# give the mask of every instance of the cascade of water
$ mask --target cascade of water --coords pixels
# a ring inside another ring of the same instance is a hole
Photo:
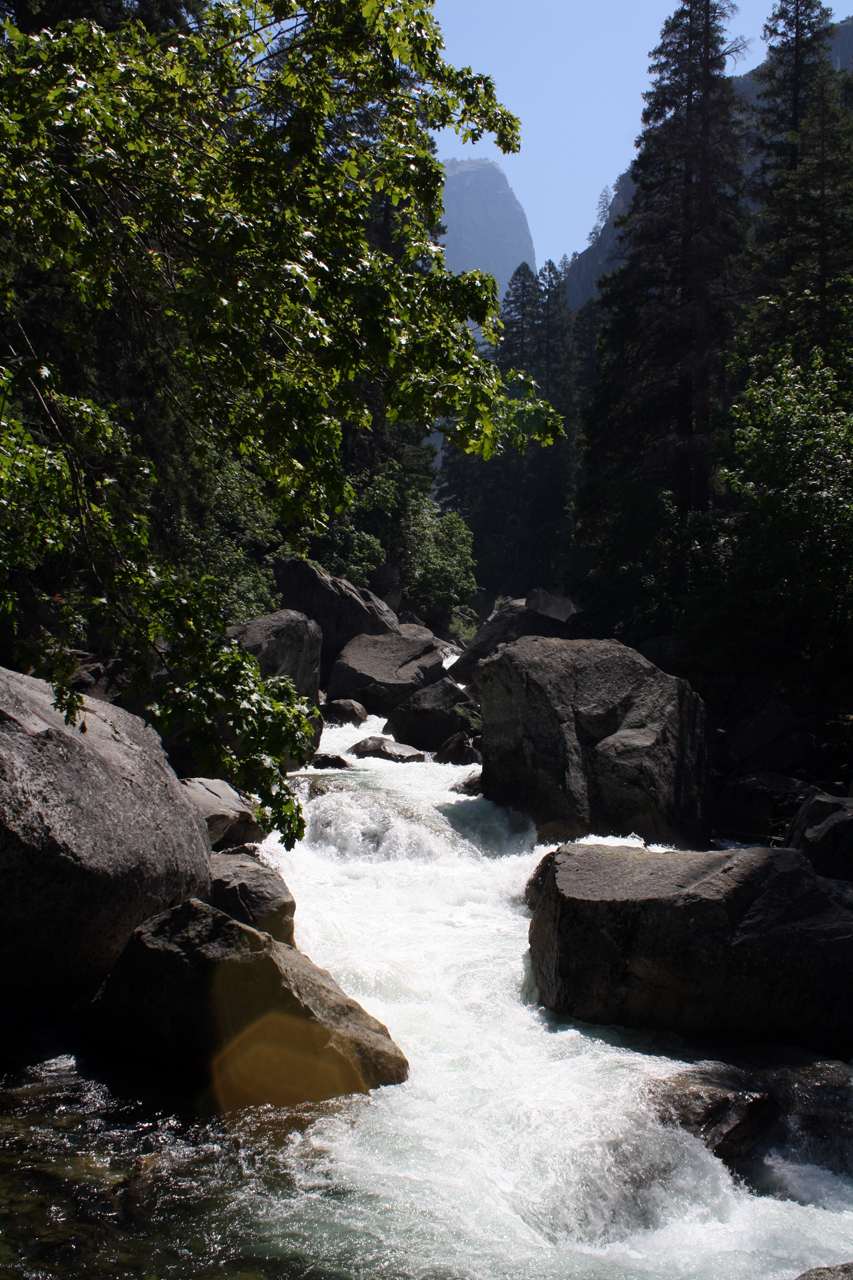
[[[767,1156],[764,1180],[773,1194],[758,1196],[738,1184],[696,1139],[656,1122],[643,1087],[683,1066],[677,1039],[627,1034],[559,1022],[538,1009],[525,966],[527,915],[520,895],[539,856],[529,824],[480,798],[466,798],[448,789],[471,770],[446,766],[369,761],[326,780],[330,790],[307,802],[307,837],[291,853],[269,840],[264,856],[281,871],[297,900],[297,944],[384,1023],[411,1061],[407,1085],[325,1105],[287,1139],[281,1158],[297,1192],[263,1202],[260,1250],[300,1248],[361,1278],[407,1276],[432,1280],[700,1278],[704,1280],[788,1280],[808,1268],[853,1258],[853,1180],[818,1169],[788,1151]],[[360,728],[326,729],[322,749],[338,755],[382,723],[373,720]]]

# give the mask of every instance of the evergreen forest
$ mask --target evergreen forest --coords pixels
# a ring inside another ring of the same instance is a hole
[[[565,299],[569,260],[517,270],[500,305],[490,276],[446,272],[440,251],[442,175],[431,132],[452,125],[466,141],[491,133],[505,152],[519,147],[519,127],[486,78],[447,64],[429,0],[235,0],[214,4],[174,0],[5,0],[0,56],[0,273],[2,661],[50,678],[69,721],[80,711],[72,677],[82,653],[119,659],[158,728],[190,737],[211,770],[250,784],[289,840],[301,823],[280,763],[309,751],[310,719],[287,681],[260,681],[255,660],[222,640],[226,627],[275,608],[274,563],[300,553],[444,633],[465,640],[494,599],[539,587],[569,593],[580,606],[577,634],[677,642],[686,663],[718,672],[845,685],[853,626],[853,80],[827,60],[833,16],[818,0],[777,0],[768,16],[755,105],[738,98],[732,79],[740,48],[729,0],[685,0],[666,22],[652,60],[627,212],[617,220],[618,253],[597,297],[572,314]],[[606,225],[606,200],[592,237]]]

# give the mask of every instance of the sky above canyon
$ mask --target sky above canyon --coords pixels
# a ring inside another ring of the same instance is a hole
[[[485,157],[500,163],[527,214],[539,265],[586,247],[587,235],[594,223],[599,193],[630,165],[641,123],[642,93],[648,86],[649,51],[657,44],[662,24],[675,7],[674,0],[522,0],[435,0],[434,10],[444,36],[448,61],[493,76],[501,101],[522,119],[522,152],[506,157],[489,141],[467,147],[449,130],[438,136],[439,155],[441,159]],[[739,75],[763,61],[762,27],[772,8],[772,0],[743,0],[729,30],[752,41],[745,57],[729,68]]]

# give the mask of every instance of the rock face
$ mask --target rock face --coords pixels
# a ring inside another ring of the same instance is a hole
[[[171,1082],[177,1077],[194,1088],[209,1087],[221,1110],[260,1104],[292,1106],[404,1081],[409,1066],[384,1027],[344,993],[331,977],[299,952],[195,899],[149,920],[135,931],[93,1003],[93,1021],[101,1052],[128,1062],[137,1062]]]
[[[572,839],[591,834],[641,835],[645,840],[687,847],[708,841],[708,765],[705,707],[686,682],[667,675],[634,651],[614,641],[544,639],[530,636],[504,647],[479,667],[476,678],[482,713],[483,794],[489,799],[524,810],[538,823],[542,838]]]
[[[560,1013],[589,1022],[672,1030],[688,1035],[803,1045],[811,1050],[848,1059],[853,1051],[853,888],[843,882],[819,879],[805,857],[791,850],[754,849],[700,853],[655,853],[633,847],[584,844],[564,846],[553,854],[530,926],[531,960],[542,1003]]]
[[[263,680],[286,675],[291,679],[297,692],[316,706],[319,702],[319,675],[322,641],[320,625],[303,614],[290,609],[283,609],[277,612],[257,618],[246,624],[230,628],[227,633],[228,638],[237,639],[247,651],[257,658]]]
[[[369,714],[388,715],[401,703],[417,691],[442,679],[444,673],[442,649],[430,630],[410,624],[402,624],[398,634],[374,635],[360,635],[348,643],[339,656],[332,671],[328,691],[329,700],[354,699],[363,705]]]
[[[235,920],[269,934],[278,941],[293,946],[295,901],[282,878],[276,871],[259,860],[256,846],[245,845],[235,851],[211,856],[211,874],[210,905]]]
[[[449,670],[454,681],[461,685],[468,685],[473,680],[479,661],[492,655],[501,644],[508,644],[526,636],[539,636],[553,638],[570,638],[572,631],[571,620],[555,618],[535,608],[531,608],[523,599],[504,602],[479,629],[461,656]]]
[[[255,819],[252,802],[225,781],[205,778],[182,779],[181,785],[187,797],[205,821],[213,848],[231,846],[264,839],[267,834]]]
[[[349,751],[358,758],[376,758],[398,763],[412,763],[423,762],[425,758],[424,754],[409,746],[378,735],[373,735],[358,742]]]
[[[0,867],[3,889],[0,911],[0,965],[7,976],[0,997],[0,1007],[8,1017],[30,1021],[58,1013],[100,983],[136,927],[146,918],[195,894],[206,897],[209,889],[209,841],[206,827],[169,766],[157,735],[137,718],[106,703],[85,698],[83,716],[77,726],[68,727],[53,706],[53,690],[44,682],[0,669]]]
[[[498,284],[498,297],[502,299],[513,273],[523,261],[536,273],[535,253],[525,213],[514,194],[502,169],[490,160],[476,159],[467,161],[450,160],[445,162],[444,207],[443,220],[447,229],[444,238],[447,269],[456,274],[472,270],[479,270],[493,274]]]
[[[679,1124],[693,1134],[734,1171],[744,1172],[746,1159],[759,1148],[808,1145],[810,1163],[850,1169],[853,1156],[853,1071],[842,1062],[812,1060],[774,1065],[705,1062],[651,1086],[650,1094],[662,1122]]]
[[[789,830],[785,843],[790,847],[798,849],[808,858],[818,875],[849,881],[853,880],[853,799],[836,797],[818,793],[808,798],[798,812]]]
[[[384,732],[393,734],[397,741],[406,743],[421,750],[435,752],[451,737],[459,732],[468,735],[479,730],[479,707],[452,679],[446,677],[414,693],[392,711],[384,728]]]
[[[399,629],[396,617],[384,602],[367,590],[357,588],[344,579],[334,578],[301,559],[292,558],[278,563],[275,569],[276,586],[282,594],[282,609],[298,611],[317,623],[322,631],[320,682],[325,687],[336,657],[349,641],[360,635],[384,635],[397,633]]]

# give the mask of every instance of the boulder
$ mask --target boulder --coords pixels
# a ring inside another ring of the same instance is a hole
[[[251,845],[222,854],[212,853],[210,866],[211,884],[209,900],[210,905],[241,923],[249,925],[281,942],[294,946],[294,923],[295,901],[282,878],[274,869],[261,862]]]
[[[248,623],[232,627],[226,633],[229,639],[235,639],[258,660],[261,675],[264,680],[284,676],[291,679],[298,694],[315,705],[319,705],[319,675],[322,639],[322,632],[317,622],[291,609],[283,610],[254,619]]]
[[[223,780],[196,777],[182,780],[181,785],[186,795],[205,821],[213,848],[224,847],[265,839],[266,833],[254,817],[255,806],[251,800]]]
[[[0,969],[7,977],[0,996],[2,1012],[15,1020],[34,1021],[65,1011],[70,1004],[94,990],[120,954],[133,930],[146,918],[193,895],[208,895],[210,844],[206,827],[169,765],[156,733],[139,719],[106,703],[84,697],[82,717],[73,727],[54,709],[52,688],[42,681],[0,669],[0,871],[3,887],[0,915]]]
[[[853,1262],[836,1266],[815,1268],[801,1274],[796,1280],[853,1280]]]
[[[289,558],[275,565],[276,586],[282,595],[282,609],[296,610],[317,622],[322,632],[320,683],[326,685],[336,657],[349,641],[360,635],[381,635],[397,633],[399,628],[395,614],[372,592],[354,586],[344,579],[334,578],[301,558]]]
[[[373,735],[360,741],[350,748],[350,753],[359,758],[376,758],[396,762],[423,762],[425,758],[424,754],[409,746],[378,735]]]
[[[311,763],[313,768],[321,770],[328,770],[332,769],[343,770],[354,768],[343,756],[324,753],[317,753],[313,758]]]
[[[650,1097],[662,1123],[679,1124],[697,1137],[734,1172],[745,1172],[744,1161],[759,1149],[808,1146],[810,1163],[850,1169],[853,1156],[853,1072],[844,1062],[813,1060],[769,1065],[704,1062],[650,1086]]]
[[[543,614],[560,622],[564,622],[580,611],[570,598],[553,594],[542,588],[537,588],[528,593],[525,603],[527,609]]]
[[[704,704],[685,681],[668,675],[637,653],[615,641],[550,639],[528,636],[502,648],[479,666],[475,680],[482,712],[483,794],[490,800],[525,811],[538,823],[541,839],[569,839],[594,834],[639,835],[646,840],[684,847],[706,844],[709,832],[709,761]]]
[[[716,835],[745,843],[768,841],[774,838],[781,839],[802,803],[814,788],[801,780],[767,770],[763,770],[730,779],[720,791],[713,814],[713,827]]]
[[[461,685],[468,685],[473,680],[478,663],[493,654],[501,644],[508,644],[526,636],[538,636],[554,638],[570,638],[573,626],[571,617],[565,619],[555,618],[535,608],[529,607],[527,601],[521,599],[504,601],[479,629],[466,647],[462,655],[450,668],[454,680]]]
[[[454,734],[461,733],[470,736],[472,732],[479,732],[480,724],[479,707],[451,678],[445,677],[413,694],[392,711],[383,731],[391,734],[398,740],[425,751],[435,752]]]
[[[334,726],[353,725],[357,726],[368,719],[368,712],[360,703],[350,699],[340,699],[333,701],[328,700],[323,704],[322,713],[325,724]]]
[[[434,757],[435,763],[460,766],[474,764],[482,764],[482,756],[464,732],[460,732],[453,735],[441,745]]]
[[[841,798],[818,792],[806,799],[791,824],[785,842],[788,846],[799,850],[808,858],[818,875],[849,881],[853,880],[853,798]]]
[[[387,716],[401,703],[421,688],[439,682],[444,676],[442,647],[429,630],[410,624],[402,624],[397,634],[373,635],[360,635],[347,644],[336,661],[329,680],[328,695],[330,700],[357,699],[370,714]]]
[[[794,850],[758,848],[723,852],[655,853],[636,847],[581,844],[558,848],[545,877],[529,930],[532,967],[542,1003],[559,1013],[590,1022],[675,1031],[685,1035],[804,1045],[809,1050],[848,1059],[853,1049],[853,888],[843,882],[818,878],[808,860]]]
[[[141,1067],[163,1082],[208,1090],[221,1110],[264,1104],[289,1107],[404,1081],[409,1066],[385,1028],[344,993],[331,977],[298,951],[196,899],[146,921],[134,933],[92,1004],[92,1032],[101,1055],[124,1066]]]
[[[449,789],[453,792],[467,796],[477,796],[481,794],[482,790],[482,777],[481,770],[451,785]]]

